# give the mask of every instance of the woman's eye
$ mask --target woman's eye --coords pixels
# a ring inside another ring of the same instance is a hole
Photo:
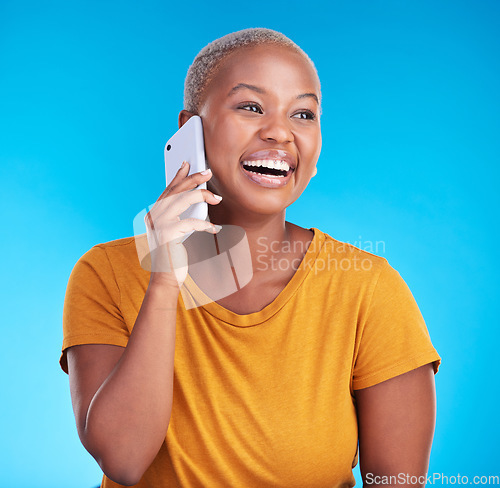
[[[258,104],[250,103],[245,103],[247,104],[243,104],[238,107],[240,109],[242,109],[250,112],[262,114],[263,112],[261,108]]]
[[[306,111],[302,111],[293,115],[294,118],[298,118],[304,120],[315,120],[316,118],[315,114],[311,111],[307,110]]]

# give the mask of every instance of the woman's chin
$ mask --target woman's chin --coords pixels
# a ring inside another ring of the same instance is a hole
[[[292,202],[288,198],[284,198],[283,195],[263,195],[258,198],[251,198],[249,194],[244,195],[240,194],[235,197],[228,206],[231,210],[227,211],[224,207],[217,208],[211,207],[209,210],[210,220],[213,218],[215,223],[220,223],[225,221],[236,222],[241,221],[242,225],[246,222],[258,220],[259,218],[266,219],[272,216],[282,214]]]

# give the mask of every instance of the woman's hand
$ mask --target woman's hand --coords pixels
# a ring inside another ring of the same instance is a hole
[[[218,204],[223,198],[205,189],[194,190],[197,186],[209,180],[213,174],[208,170],[188,176],[189,168],[189,163],[184,162],[174,178],[145,217],[148,244],[151,258],[151,280],[159,280],[180,287],[187,276],[188,262],[187,252],[181,241],[185,235],[193,231],[204,231],[217,234],[221,227],[202,220],[191,218],[181,220],[179,216],[193,204],[204,201],[213,205]]]

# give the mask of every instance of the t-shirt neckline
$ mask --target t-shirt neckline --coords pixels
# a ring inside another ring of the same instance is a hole
[[[313,227],[308,229],[313,231],[314,235],[300,264],[291,279],[284,288],[274,300],[261,310],[249,314],[241,315],[225,308],[205,295],[203,291],[197,286],[189,274],[183,284],[182,305],[189,302],[194,297],[198,297],[198,303],[204,303],[193,310],[201,309],[215,318],[233,326],[242,327],[256,326],[266,321],[280,310],[292,297],[296,292],[313,267],[316,259],[325,240],[325,235],[318,229]]]

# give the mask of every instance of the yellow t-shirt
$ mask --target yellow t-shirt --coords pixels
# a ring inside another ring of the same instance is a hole
[[[177,315],[173,408],[165,443],[137,487],[190,488],[194,487],[223,488],[304,488],[349,487],[356,484],[351,470],[357,461],[357,426],[353,390],[368,387],[431,362],[436,373],[441,361],[430,340],[425,323],[410,291],[398,273],[382,258],[336,240],[313,227],[314,236],[300,265],[291,280],[273,302],[260,311],[246,315],[238,315],[213,302],[195,308],[185,307],[181,295]],[[69,280],[64,309],[64,336],[61,366],[67,372],[65,349],[74,345],[96,343],[126,346],[148,285],[149,273],[140,267],[133,237],[95,246],[77,262]],[[184,285],[195,297],[201,293],[189,276]],[[102,488],[121,486],[104,477]]]

